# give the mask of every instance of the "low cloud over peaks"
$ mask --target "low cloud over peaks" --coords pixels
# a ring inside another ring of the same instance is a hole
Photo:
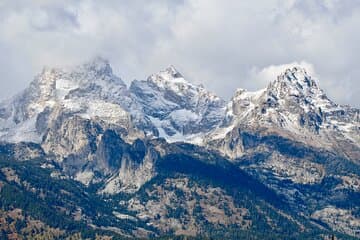
[[[284,1],[276,0],[237,1],[187,0],[171,1],[157,0],[149,2],[139,1],[120,2],[116,1],[107,1],[101,2],[90,0],[52,2],[46,1],[35,1],[5,0],[0,3],[0,65],[1,82],[0,99],[6,98],[23,89],[44,66],[60,66],[80,63],[100,54],[109,60],[117,74],[129,83],[134,78],[143,79],[171,64],[175,65],[187,78],[196,83],[201,83],[225,98],[229,98],[237,87],[253,90],[265,87],[275,73],[288,64],[298,63],[306,68],[309,73],[314,72],[321,86],[335,102],[359,107],[360,97],[360,83],[358,79],[360,72],[360,55],[355,53],[359,52],[360,32],[355,30],[360,24],[360,1],[340,0],[321,1],[301,0]]]

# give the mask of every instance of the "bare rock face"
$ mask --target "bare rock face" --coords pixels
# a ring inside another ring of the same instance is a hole
[[[330,225],[332,228],[342,232],[344,232],[350,235],[356,235],[359,230],[360,224],[360,219],[354,216],[353,215],[350,210],[336,208],[335,206],[327,206],[327,207],[320,210],[316,211],[312,214],[312,218],[317,219],[315,220],[320,220]],[[336,219],[335,221],[333,220]]]
[[[130,142],[127,138],[129,132],[125,129],[118,126],[110,126],[101,122],[93,121],[76,116],[62,116],[53,124],[60,124],[49,129],[44,136],[43,149],[50,155],[54,155],[63,167],[64,171],[71,176],[87,185],[94,181],[110,181],[105,188],[104,193],[118,193],[122,189],[136,190],[147,181],[155,174],[151,163],[156,160],[157,155],[155,150],[148,148],[142,140],[138,139]]]
[[[121,165],[116,173],[111,178],[107,180],[105,185],[103,189],[98,193],[110,195],[116,194],[122,192],[129,193],[133,193],[140,189],[140,187],[153,178],[156,174],[155,163],[158,158],[158,153],[152,148],[145,149],[140,149],[141,153],[136,151],[140,150],[138,149],[136,145],[133,145],[134,149],[130,153],[136,152],[141,154],[137,156],[127,156],[122,158]]]
[[[88,120],[75,116],[64,119],[61,119],[56,127],[50,129],[45,133],[42,146],[49,155],[54,155],[58,161],[63,163],[69,169],[69,173],[72,174],[77,170],[84,166],[92,158],[91,156],[95,153],[97,144],[97,136],[101,134],[102,130],[101,126]]]

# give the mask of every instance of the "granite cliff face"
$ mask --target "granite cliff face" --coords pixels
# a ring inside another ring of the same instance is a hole
[[[85,64],[67,69],[45,68],[22,93],[0,104],[0,155],[12,161],[25,160],[36,165],[41,158],[41,169],[49,172],[51,181],[72,181],[90,196],[108,203],[102,210],[104,215],[118,220],[106,224],[90,214],[80,202],[73,203],[84,213],[72,212],[79,219],[94,227],[104,229],[123,235],[145,237],[162,235],[168,233],[179,235],[211,235],[212,230],[230,232],[236,235],[260,230],[274,232],[280,237],[293,236],[287,230],[287,223],[296,232],[303,234],[324,234],[336,232],[357,236],[360,223],[359,215],[360,183],[360,124],[359,109],[339,105],[330,100],[316,82],[304,69],[297,67],[287,69],[264,89],[254,92],[238,89],[231,100],[226,102],[203,87],[192,84],[172,66],[151,76],[146,80],[134,80],[128,88],[120,78],[114,75],[109,63],[100,57]],[[4,170],[4,185],[14,179],[9,175],[13,171]],[[125,230],[117,221],[130,221]],[[26,183],[18,182],[25,192],[29,190]],[[259,216],[266,220],[259,222]]]

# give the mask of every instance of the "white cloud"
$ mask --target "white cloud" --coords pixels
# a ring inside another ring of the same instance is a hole
[[[249,78],[248,80],[252,82],[256,86],[262,85],[265,86],[270,82],[275,80],[280,74],[284,72],[285,69],[290,69],[294,67],[300,67],[306,69],[306,72],[310,75],[315,78],[317,78],[317,73],[316,75],[314,67],[312,64],[305,61],[300,61],[302,62],[294,62],[286,64],[275,65],[271,65],[264,68],[260,69],[257,67],[253,67],[250,71]]]
[[[203,84],[220,95],[229,98],[237,87],[253,90],[264,87],[272,76],[270,72],[277,72],[282,64],[298,62],[316,70],[318,82],[332,98],[341,103],[349,103],[359,107],[360,97],[359,67],[360,59],[360,32],[356,30],[360,24],[360,2],[349,0],[328,0],[324,1],[302,0],[263,0],[245,1],[229,0],[225,2],[217,0],[206,0],[102,1],[88,0],[40,1],[5,0],[0,3],[0,69],[1,80],[0,99],[4,98],[23,88],[44,65],[68,65],[82,62],[96,55],[102,55],[110,60],[116,72],[128,82],[135,78],[142,78],[171,64],[176,66],[192,81]]]

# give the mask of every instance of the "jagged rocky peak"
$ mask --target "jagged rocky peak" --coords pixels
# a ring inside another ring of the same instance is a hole
[[[147,80],[149,82],[156,85],[159,88],[171,91],[175,94],[186,98],[185,103],[190,101],[195,104],[204,100],[208,101],[217,102],[221,105],[223,105],[224,101],[214,93],[208,90],[201,84],[195,84],[189,81],[172,65],[171,65],[164,70],[150,76]]]
[[[55,120],[58,116],[66,114],[79,116],[85,119],[101,120],[108,123],[129,126],[129,109],[134,109],[133,102],[128,91],[126,86],[122,80],[114,74],[108,61],[100,57],[97,57],[83,64],[71,67],[55,68],[46,67],[35,78],[25,90],[1,106],[4,113],[0,118],[5,123],[0,123],[0,130],[4,131],[0,134],[0,138],[10,138],[16,141],[23,141],[28,140],[40,142],[41,137],[50,122]],[[42,125],[43,131],[38,131],[38,125]],[[24,138],[24,136],[30,132],[31,138]]]
[[[118,90],[125,90],[126,86],[121,79],[114,75],[108,61],[100,57],[96,57],[87,63],[72,67],[56,68],[44,67],[41,73],[37,75],[26,90],[18,97],[21,102],[25,102],[25,105],[36,102],[41,105],[52,105],[56,102],[64,100],[72,97],[75,95],[79,95],[80,89],[82,94],[88,93],[101,92],[102,90],[107,91],[107,89],[115,88]]]
[[[58,100],[68,100],[76,98],[77,99],[83,98],[94,99],[114,103],[118,103],[122,106],[128,106],[131,101],[129,98],[126,84],[118,77],[114,73],[108,61],[100,57],[95,57],[95,58],[83,64],[72,67],[61,68],[45,69],[37,78],[42,82],[47,81],[52,82],[51,87],[53,93],[52,95]]]
[[[305,85],[301,83],[307,83],[305,84],[309,87],[317,87],[317,84],[307,72],[305,68],[297,66],[294,67],[286,69],[283,73],[278,76],[279,81],[286,80],[290,82],[298,82],[302,85]]]
[[[166,69],[154,74],[150,75],[147,80],[148,83],[153,84],[162,89],[170,90],[179,95],[185,95],[193,97],[200,96],[208,97],[209,98],[216,99],[220,100],[218,96],[211,92],[205,89],[203,85],[198,85],[192,83],[186,79],[184,77],[173,65],[169,65]]]
[[[278,76],[276,80],[270,83],[267,88],[267,92],[275,97],[279,99],[284,98],[307,98],[306,100],[310,102],[317,101],[325,102],[330,103],[330,101],[314,79],[308,74],[304,68],[300,67],[294,67],[290,69],[286,69],[283,73]]]
[[[221,99],[201,86],[193,84],[188,81],[172,65],[166,69],[156,74],[152,74],[147,80],[143,81],[136,80],[131,83],[130,90],[136,101],[141,104],[143,112],[148,116],[157,131],[156,135],[163,137],[170,141],[185,141],[184,136],[210,131],[213,127],[221,121],[224,110],[225,102]]]
[[[42,111],[47,107],[52,107],[58,104],[64,104],[67,106],[72,108],[76,101],[78,103],[80,98],[103,100],[107,100],[109,102],[115,102],[125,94],[126,90],[126,86],[121,79],[114,75],[112,69],[107,60],[100,57],[97,57],[83,64],[71,67],[57,68],[53,68],[45,67],[41,73],[37,75],[30,85],[18,98],[15,102],[19,102],[36,114]],[[70,102],[71,98],[75,101]]]
[[[70,67],[58,68],[53,68],[45,67],[40,75],[37,76],[34,81],[35,83],[39,83],[43,85],[50,85],[56,83],[53,87],[58,88],[67,87],[63,85],[72,85],[80,87],[89,83],[100,83],[101,81],[105,81],[115,83],[120,85],[125,86],[125,85],[121,79],[113,74],[113,71],[108,61],[103,58],[99,57],[95,57],[95,58],[83,64],[75,66]]]
[[[176,79],[184,79],[183,75],[172,65],[170,65],[170,66],[156,74],[151,74],[153,75],[149,76],[148,81],[150,81],[158,83],[169,81]]]
[[[277,81],[282,82],[288,82],[293,84],[297,84],[298,87],[303,88],[318,88],[317,84],[307,72],[305,68],[299,67],[292,67],[294,68],[289,68],[287,69],[277,77]]]
[[[308,74],[304,68],[298,67],[293,67],[286,70],[282,73],[264,89],[259,90],[254,92],[248,91],[246,89],[238,88],[235,93],[232,99],[233,102],[250,101],[259,101],[263,100],[268,97],[274,98],[272,100],[278,101],[293,98],[306,98],[310,97],[319,99],[328,100],[327,96],[325,94],[322,89],[318,86],[317,82]]]
[[[298,114],[302,113],[328,111],[337,107],[338,105],[331,101],[313,78],[308,74],[304,68],[298,67],[293,67],[286,70],[282,73],[264,89],[254,92],[249,92],[242,89],[237,91],[231,102],[233,106],[233,113],[243,115],[241,112],[251,109],[260,111],[260,114],[265,114],[269,111],[275,111],[272,115],[278,115],[278,111],[282,110],[288,113],[294,113]]]
[[[286,125],[300,124],[300,126],[307,126],[317,132],[325,119],[323,117],[323,112],[329,111],[337,106],[337,105],[330,100],[312,77],[308,74],[304,68],[300,67],[294,67],[285,70],[284,72],[277,77],[277,79],[270,83],[259,99],[261,115],[262,114],[271,118],[271,122],[279,122],[281,126],[285,125],[285,122],[289,122]]]
[[[294,67],[290,69],[287,69],[281,74],[264,89],[254,92],[250,92],[243,89],[238,89],[229,103],[228,103],[222,127],[215,130],[210,138],[215,139],[223,138],[230,143],[238,137],[233,130],[239,128],[247,128],[253,131],[267,131],[271,133],[275,131],[280,135],[308,144],[320,146],[320,147],[337,146],[341,143],[336,139],[340,139],[350,146],[359,146],[359,129],[358,114],[359,110],[344,106],[339,105],[330,100],[312,77],[307,73],[305,69],[298,67]],[[229,147],[230,151],[225,147],[224,152],[234,154],[238,156],[239,154]],[[354,150],[348,150],[346,153],[356,159],[353,155]],[[338,146],[337,150],[341,150]]]

